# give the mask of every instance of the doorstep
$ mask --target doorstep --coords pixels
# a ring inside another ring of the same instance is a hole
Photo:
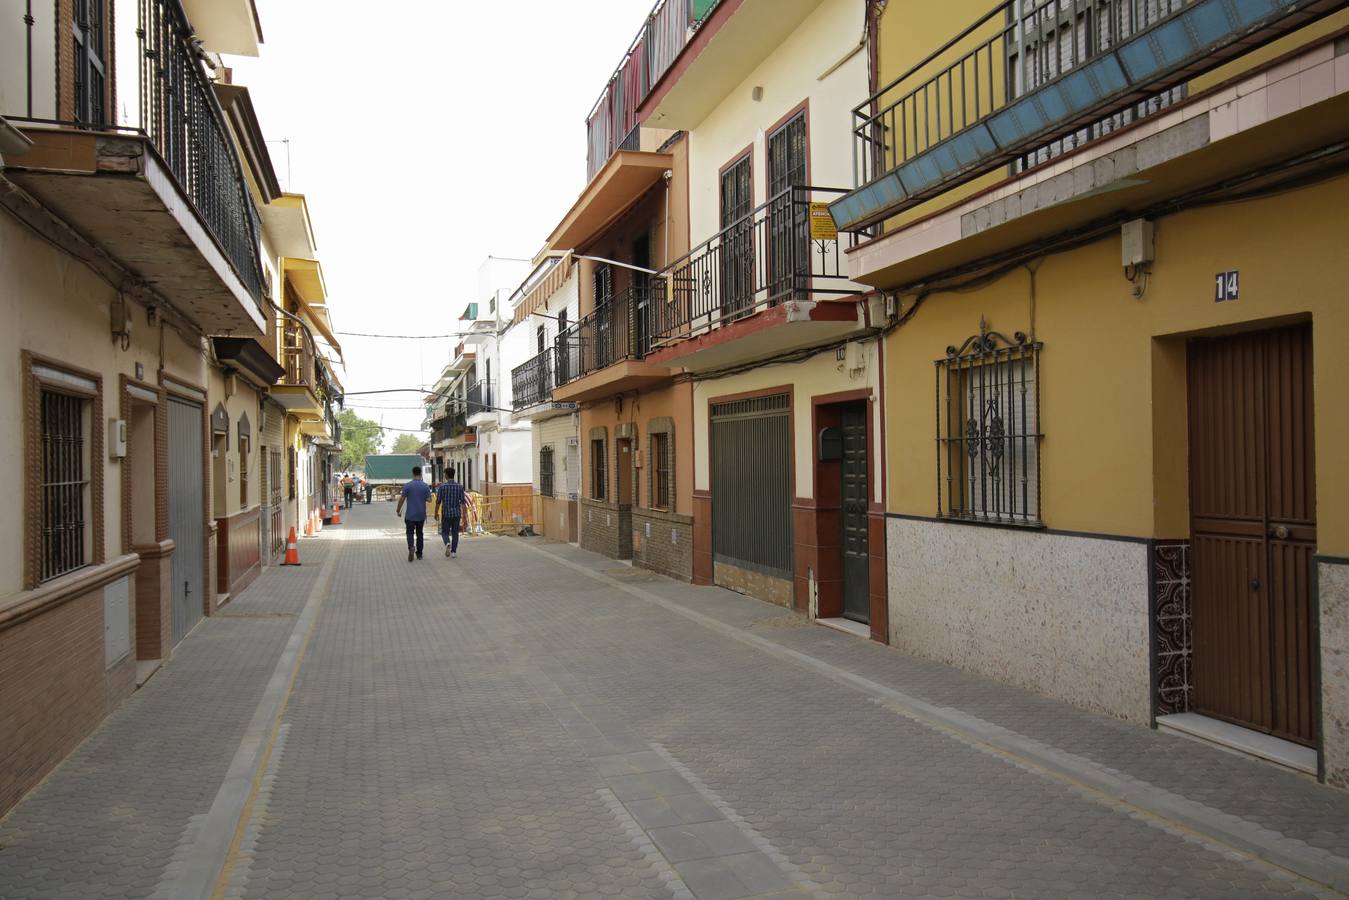
[[[870,640],[871,634],[869,625],[841,617],[831,617],[829,618],[817,618],[816,622],[823,626],[855,636]]]
[[[138,660],[136,664],[136,672],[135,681],[137,690],[144,685],[162,665],[163,659],[154,659],[152,660]]]
[[[1274,763],[1294,771],[1315,777],[1317,773],[1317,754],[1314,749],[1259,732],[1196,713],[1181,713],[1157,717],[1157,728],[1188,738],[1212,744],[1238,753]]]

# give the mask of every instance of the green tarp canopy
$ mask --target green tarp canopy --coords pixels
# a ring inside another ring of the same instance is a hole
[[[367,456],[365,462],[365,477],[372,482],[394,483],[401,484],[412,479],[413,466],[424,466],[425,462],[419,454],[381,454]]]

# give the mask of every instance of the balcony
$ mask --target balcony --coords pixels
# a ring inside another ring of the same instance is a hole
[[[673,374],[667,367],[649,365],[644,360],[649,348],[649,326],[653,304],[658,294],[653,285],[633,285],[598,307],[557,338],[555,345],[555,380],[554,399],[571,402],[590,400],[626,391],[644,389],[669,381]]]
[[[445,370],[449,373],[461,373],[473,368],[477,354],[465,341],[461,341],[455,348],[451,361]]]
[[[853,230],[876,224],[986,174],[1009,168],[1014,173],[1101,139],[1129,122],[1160,112],[1177,101],[1189,80],[1347,5],[1341,0],[1006,0],[961,30],[854,110],[855,190],[831,204],[830,213],[840,229]]]
[[[702,369],[829,341],[859,328],[857,304],[827,300],[857,294],[862,289],[847,278],[844,252],[857,238],[834,233],[822,206],[825,200],[840,195],[843,190],[801,186],[785,189],[666,268],[653,286],[656,293],[641,314],[646,343],[638,350],[651,363]]]
[[[482,380],[475,383],[468,388],[466,398],[467,407],[466,420],[468,425],[478,426],[487,422],[495,422],[497,414],[493,386],[491,380]]]
[[[549,401],[554,384],[553,375],[553,362],[554,350],[550,348],[512,370],[512,384],[513,406],[516,412]]]
[[[605,86],[587,118],[587,183],[617,150],[640,150],[638,110],[654,86],[668,70],[685,46],[693,31],[718,4],[719,0],[658,0]]]
[[[6,35],[0,55],[0,111],[35,143],[28,153],[9,160],[4,175],[108,254],[114,267],[163,295],[205,333],[260,337],[265,329],[259,221],[238,154],[187,19],[178,0],[113,0],[105,6],[88,4],[91,11],[107,8],[111,18],[72,21],[69,4],[48,4],[0,28]],[[115,33],[119,52],[111,53]]]
[[[307,331],[295,320],[285,320],[283,331],[282,363],[283,373],[279,382],[270,389],[271,397],[291,414],[303,420],[322,422],[325,411],[327,391],[326,379],[313,341]]]

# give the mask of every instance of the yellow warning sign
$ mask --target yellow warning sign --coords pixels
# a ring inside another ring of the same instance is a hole
[[[812,240],[836,240],[838,235],[837,227],[828,210],[828,202],[810,202],[810,231]]]

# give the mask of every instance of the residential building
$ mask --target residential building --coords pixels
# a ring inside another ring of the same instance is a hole
[[[641,78],[618,78],[624,101],[646,132],[678,135],[669,146],[686,169],[686,218],[690,250],[661,260],[658,293],[644,321],[643,366],[680,373],[674,387],[686,395],[683,415],[691,431],[692,465],[674,481],[692,490],[692,578],[696,583],[719,584],[886,640],[882,489],[880,375],[877,307],[846,274],[847,236],[838,237],[822,207],[851,184],[851,148],[837,136],[849,126],[849,111],[869,93],[868,4],[862,0],[799,0],[745,3],[658,3],[639,42],[648,48]],[[618,149],[607,166],[622,166],[628,151]]]
[[[273,327],[268,285],[280,282],[259,212],[281,198],[245,89],[232,85],[220,53],[256,54],[261,37],[250,0],[124,0],[38,5],[4,0],[0,49],[0,276],[8,325],[0,346],[15,366],[0,395],[3,449],[15,465],[20,512],[6,519],[0,595],[0,813],[14,804],[168,656],[195,624],[248,584],[260,564],[263,455],[270,393],[278,368],[247,345]]]
[[[528,260],[489,256],[478,269],[477,318],[466,324],[465,344],[475,348],[474,380],[466,392],[466,425],[474,429],[477,481],[475,489],[483,494],[483,513],[485,524],[503,527],[521,516],[521,524],[528,523],[532,515],[531,503],[530,430],[527,422],[515,421],[511,405],[512,391],[509,376],[511,369],[529,356],[527,337],[522,331],[511,334],[508,304],[511,291],[528,270]]]
[[[0,110],[6,114],[0,187],[0,279],[10,286],[11,347],[21,374],[3,400],[14,459],[25,460],[25,513],[13,522],[11,582],[0,590],[0,642],[6,666],[0,696],[1,809],[8,807],[158,666],[195,624],[244,589],[282,548],[283,410],[275,396],[286,392],[281,335],[286,292],[311,289],[286,258],[314,256],[289,249],[296,226],[312,237],[302,199],[281,193],[246,87],[234,84],[220,53],[258,53],[257,15],[247,0],[210,5],[143,0],[137,3],[89,3],[24,18],[0,64]],[[324,466],[320,446],[339,438],[330,404],[340,394],[332,364],[324,358],[314,379],[324,399],[309,438],[292,437],[291,479],[303,479]],[[114,61],[114,33],[179,66],[181,80],[160,82],[129,53]],[[194,110],[180,122],[142,114],[158,108]],[[323,483],[314,475],[309,507],[316,507]],[[214,161],[208,169],[191,148],[208,148]],[[53,40],[58,32],[77,35],[73,46]],[[308,511],[296,505],[289,521],[300,524]],[[291,302],[322,307],[306,294]],[[308,309],[328,329],[326,313]]]
[[[631,136],[602,159],[592,143],[591,176],[584,191],[550,234],[545,250],[575,269],[578,316],[553,339],[551,402],[577,404],[581,478],[577,528],[580,546],[687,580],[693,577],[692,433],[688,384],[676,381],[677,368],[648,363],[650,321],[664,304],[666,285],[656,273],[687,249],[687,146],[682,133],[633,126]],[[591,135],[610,129],[624,102],[620,96],[632,72],[645,64],[646,28],[629,49],[599,98],[587,124]],[[557,443],[539,459],[541,474],[551,462],[556,485]]]
[[[1339,2],[1217,0],[994,5],[960,1],[926,6],[888,4],[873,30],[878,79],[848,124],[858,187],[830,208],[839,227],[875,235],[848,255],[848,276],[884,293],[886,524],[889,639],[906,651],[958,665],[1099,713],[1249,748],[1349,788],[1349,487],[1342,464],[1349,412],[1338,398],[1349,378],[1345,292],[1348,257],[1349,15]]]
[[[450,471],[467,490],[477,490],[477,477],[476,428],[467,425],[468,387],[475,382],[476,347],[462,340],[455,346],[450,360],[427,399],[428,415],[425,425],[432,434],[432,464],[436,482],[442,480]],[[477,303],[469,303],[457,323],[460,332],[466,331],[477,318]]]
[[[578,502],[581,486],[581,476],[578,405],[573,401],[561,402],[551,399],[556,384],[557,360],[556,339],[577,321],[579,271],[571,254],[553,255],[545,251],[536,256],[534,269],[509,299],[512,313],[511,341],[525,341],[529,358],[511,369],[512,403],[516,420],[529,423],[531,435],[533,514],[530,520],[538,534],[557,540],[573,543],[579,542]]]

